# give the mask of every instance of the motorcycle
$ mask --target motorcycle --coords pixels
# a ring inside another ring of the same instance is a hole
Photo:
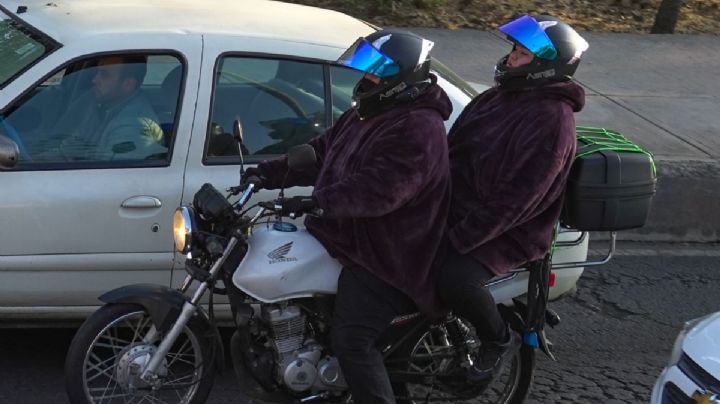
[[[138,402],[161,403],[204,403],[211,389],[215,372],[223,367],[223,343],[213,313],[212,294],[227,294],[233,314],[234,331],[229,345],[237,382],[246,396],[266,402],[295,403],[328,402],[349,403],[353,401],[338,361],[330,346],[334,297],[341,266],[311,234],[289,222],[304,212],[283,212],[283,190],[277,199],[248,206],[257,185],[253,182],[230,189],[227,198],[208,183],[195,194],[192,204],[178,208],[174,215],[174,247],[187,257],[185,264],[187,275],[179,289],[147,284],[132,285],[113,290],[99,297],[106,304],[88,318],[76,333],[67,354],[65,370],[67,392],[72,403]],[[471,399],[489,403],[523,403],[533,381],[536,357],[535,344],[551,356],[540,326],[534,344],[527,332],[534,311],[518,298],[529,290],[527,269],[520,269],[491,281],[489,287],[505,320],[517,331],[526,333],[523,345],[496,380],[486,389],[465,381],[465,372],[480,344],[468,322],[451,314],[440,320],[431,321],[418,313],[408,313],[394,318],[379,343],[399,403],[439,401],[454,402]],[[294,147],[288,154],[289,170],[303,170],[316,164],[314,150],[308,145]],[[560,318],[540,304],[542,320],[556,326]],[[242,129],[237,121],[233,130],[242,157]],[[207,311],[200,303],[203,296],[209,293],[210,302]],[[606,263],[608,258],[599,263],[567,263],[565,267]],[[228,199],[239,194],[239,199],[232,204]]]

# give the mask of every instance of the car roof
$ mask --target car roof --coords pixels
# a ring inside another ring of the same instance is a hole
[[[21,5],[27,10],[15,15],[61,43],[65,43],[97,35],[130,34],[194,34],[244,36],[274,38],[339,47],[346,47],[360,36],[366,35],[374,30],[369,24],[339,12],[295,4],[264,0],[63,0],[0,0],[0,4],[14,14]]]

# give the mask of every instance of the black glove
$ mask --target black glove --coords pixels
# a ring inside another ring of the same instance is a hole
[[[264,185],[263,176],[260,169],[256,167],[250,167],[245,170],[241,178],[240,185],[241,189],[245,189],[250,183],[254,184],[255,188],[254,187],[255,192],[261,189]]]
[[[302,214],[307,213],[314,210],[318,207],[318,203],[317,199],[313,196],[294,196],[296,197],[287,198],[283,200],[282,205],[282,210],[281,214],[284,216],[290,216],[292,213],[296,217],[302,216]]]

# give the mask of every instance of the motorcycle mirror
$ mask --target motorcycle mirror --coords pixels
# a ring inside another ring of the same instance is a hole
[[[288,166],[290,170],[297,171],[303,171],[315,167],[317,159],[314,148],[308,144],[302,144],[290,148],[288,152]]]
[[[241,123],[239,119],[235,119],[233,123],[233,136],[237,142],[241,144],[244,140],[243,135],[243,131]]]
[[[233,122],[233,137],[237,142],[238,146],[238,150],[240,161],[240,176],[242,177],[244,174],[244,168],[243,147],[243,143],[244,137],[243,132],[242,125],[239,119],[235,119]]]
[[[19,155],[19,148],[17,144],[10,139],[3,135],[0,135],[0,169],[11,169],[17,164]]]

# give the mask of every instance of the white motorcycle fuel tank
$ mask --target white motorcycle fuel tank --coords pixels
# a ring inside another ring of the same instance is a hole
[[[232,279],[235,286],[252,297],[264,302],[269,303],[295,298],[309,297],[315,294],[335,294],[337,290],[337,281],[342,268],[341,264],[329,255],[325,248],[305,229],[299,229],[291,223],[275,223],[268,226],[257,226],[249,240],[248,251],[235,272]]]

